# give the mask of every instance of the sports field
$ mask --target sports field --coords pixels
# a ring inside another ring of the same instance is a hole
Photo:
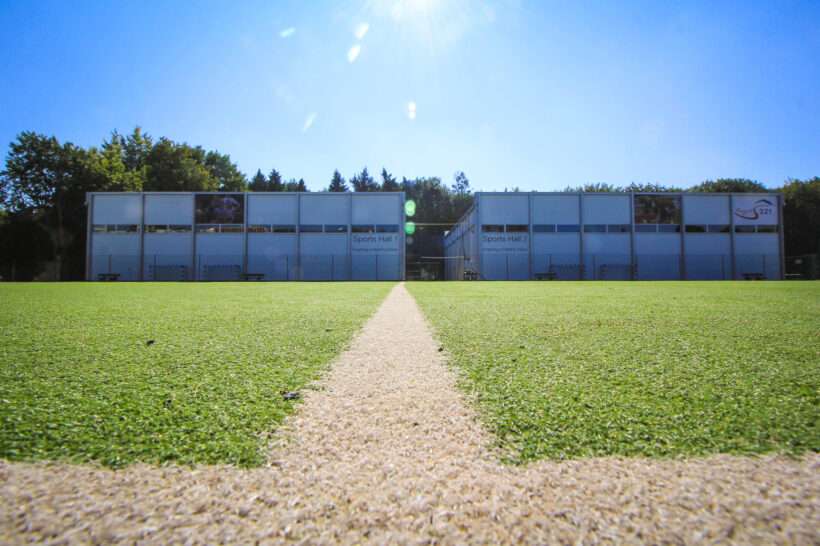
[[[95,461],[114,467],[132,462],[227,463],[248,466],[264,462],[266,437],[295,405],[282,394],[298,390],[316,377],[347,343],[392,287],[391,283],[326,283],[85,284],[0,284],[0,457],[13,460],[52,459]]]
[[[408,283],[408,287],[433,325],[461,377],[460,384],[473,397],[486,424],[514,463],[541,458],[570,458],[596,456],[673,456],[721,453],[747,454],[767,452],[797,453],[820,450],[820,289],[819,283],[780,282],[534,283]]]

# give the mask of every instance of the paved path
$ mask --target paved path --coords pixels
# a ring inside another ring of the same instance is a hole
[[[303,405],[278,434],[268,467],[245,471],[225,467],[181,468],[130,467],[117,472],[84,466],[0,464],[0,542],[47,540],[75,542],[195,542],[420,543],[508,542],[559,543],[595,542],[684,544],[709,542],[820,543],[820,455],[801,459],[716,457],[687,461],[596,459],[558,463],[544,462],[521,468],[502,466],[486,448],[488,439],[462,398],[423,317],[402,284],[397,286],[316,389],[308,391]]]

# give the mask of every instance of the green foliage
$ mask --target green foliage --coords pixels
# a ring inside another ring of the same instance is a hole
[[[350,182],[355,192],[374,192],[380,189],[378,184],[369,173],[366,166],[362,171],[363,172],[357,174],[350,178]]]
[[[218,190],[228,192],[242,192],[247,190],[247,180],[244,174],[240,172],[236,164],[232,163],[229,155],[220,153],[215,151],[209,151],[205,156],[205,165],[212,177],[216,179]]]
[[[787,254],[798,255],[820,253],[820,176],[806,181],[794,180],[788,181],[781,190],[784,196],[784,227],[785,247]]]
[[[327,191],[332,192],[348,192],[349,190],[345,180],[338,170],[334,170],[333,176],[331,181],[328,187]]]
[[[601,456],[682,456],[721,453],[750,454],[768,452],[800,453],[820,450],[820,434],[817,417],[820,411],[820,341],[817,330],[820,307],[820,284],[789,282],[745,283],[741,282],[557,283],[476,282],[472,283],[410,283],[408,287],[433,325],[461,375],[461,385],[474,397],[486,423],[516,463],[542,458],[567,458]]]
[[[720,193],[742,193],[746,192],[753,193],[766,193],[771,191],[759,182],[743,178],[734,179],[728,178],[726,179],[707,180],[689,189],[688,191],[695,192]]]
[[[261,171],[261,169],[258,169],[257,172],[251,180],[248,187],[249,191],[256,192],[262,192],[269,191],[267,178],[265,176]]]
[[[400,186],[395,177],[388,172],[384,167],[381,172],[381,176],[382,180],[381,187],[376,190],[377,191],[391,192],[400,191]]]
[[[294,407],[294,402],[284,400],[281,393],[300,390],[323,371],[392,287],[387,283],[201,283],[108,283],[104,284],[0,284],[0,453],[0,457],[15,460],[61,459],[80,462],[95,461],[114,467],[137,461],[155,463],[260,465],[264,462],[266,438]]]
[[[275,192],[285,191],[285,186],[282,180],[281,174],[275,169],[272,169],[269,175],[268,180],[268,191]]]
[[[205,153],[202,149],[176,143],[166,138],[161,138],[153,147],[147,156],[147,177],[144,190],[149,191],[217,191],[219,187],[219,182],[210,172],[205,163]]]

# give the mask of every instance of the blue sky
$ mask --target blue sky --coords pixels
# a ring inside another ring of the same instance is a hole
[[[788,177],[820,176],[820,2],[529,2],[506,0],[394,0],[191,2],[128,1],[116,2],[0,0],[0,146],[4,150],[19,131],[35,130],[83,145],[96,145],[114,129],[125,132],[140,124],[150,135],[168,137],[228,153],[246,174],[275,167],[286,177],[303,177],[314,191],[326,186],[335,167],[347,177],[367,165],[374,174],[384,166],[398,176],[440,176],[449,183],[455,170],[464,170],[476,189],[499,190],[516,185],[525,190],[550,190],[591,182],[655,182],[687,186],[715,177],[749,177],[774,187]]]

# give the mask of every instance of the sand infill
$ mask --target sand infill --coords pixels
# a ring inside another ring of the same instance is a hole
[[[228,467],[166,468],[135,466],[117,472],[85,466],[0,463],[0,542],[200,542],[417,543],[507,542],[560,543],[591,542],[672,543],[719,542],[820,543],[820,455],[796,459],[777,457],[745,458],[722,456],[686,461],[606,459],[538,463],[521,469],[498,464],[472,411],[466,406],[417,306],[402,285],[398,285],[315,390],[306,391],[304,404],[278,434],[268,467],[244,471]]]

